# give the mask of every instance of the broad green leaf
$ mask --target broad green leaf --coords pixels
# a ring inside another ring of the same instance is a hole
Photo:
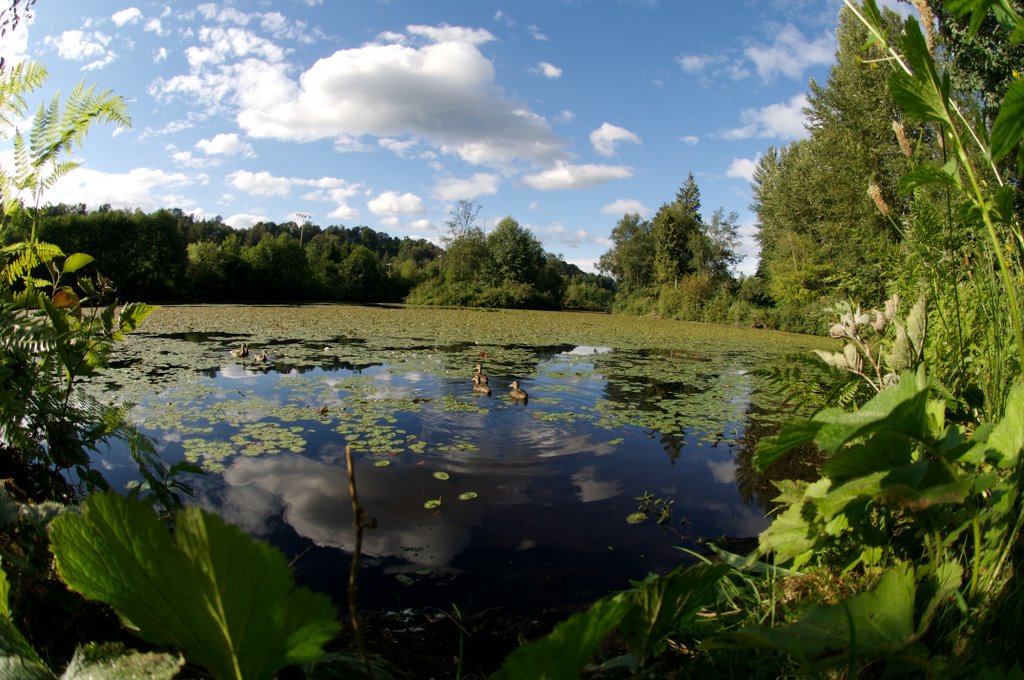
[[[901,47],[912,72],[911,75],[902,70],[895,71],[889,78],[889,89],[895,103],[909,116],[925,122],[931,121],[947,125],[951,124],[947,106],[948,102],[939,76],[920,27],[915,19],[909,17],[904,24]]]
[[[1024,136],[1024,80],[1017,79],[1011,84],[999,108],[999,112],[993,125],[990,142],[991,146],[991,154],[993,162],[998,162],[1003,158],[1019,144]]]
[[[914,640],[913,618],[915,589],[914,573],[911,567],[899,566],[886,571],[875,590],[861,593],[835,605],[815,605],[796,623],[771,628],[758,625],[748,627],[723,638],[714,646],[744,646],[772,648],[784,652],[805,663],[820,668],[846,663],[852,654],[860,661],[895,653]]]
[[[817,542],[817,536],[812,531],[804,512],[805,499],[819,498],[827,494],[830,484],[829,478],[822,478],[806,487],[802,498],[794,502],[775,518],[771,525],[759,535],[759,550],[764,554],[774,553],[776,563],[785,564],[792,561],[792,568],[797,569],[808,561]]]
[[[977,443],[975,450],[979,453],[984,452],[984,457],[988,458],[1001,468],[1012,469],[1017,465],[1021,452],[1024,448],[1024,385],[1018,384],[1011,389],[1007,398],[1005,414],[992,430],[986,441]],[[964,458],[976,459],[980,463],[981,455],[973,455],[971,451]]]
[[[902,434],[915,440],[924,441],[930,439],[930,429],[926,411],[928,391],[919,387],[911,374],[905,374],[897,385],[881,392],[855,412],[848,412],[838,409],[826,409],[811,419],[820,425],[814,441],[824,450],[833,454],[851,440],[879,432],[888,432]]]
[[[633,605],[624,616],[620,625],[620,631],[626,641],[631,654],[642,662],[663,650],[665,637],[680,632],[690,625],[700,609],[714,602],[717,598],[716,584],[730,569],[727,565],[701,563],[685,569],[679,568],[664,576],[650,576],[633,591],[626,594]]]
[[[757,451],[754,458],[754,462],[757,468],[763,471],[772,463],[786,453],[796,447],[814,440],[822,424],[812,420],[789,418],[783,425],[779,432],[775,435],[763,437],[758,444]]]
[[[525,677],[534,680],[577,680],[598,648],[601,642],[622,619],[630,605],[627,592],[600,599],[585,612],[578,613],[559,623],[547,636],[517,649],[508,656],[499,670],[491,676],[491,680],[518,680]]]
[[[443,501],[439,498],[435,499],[431,499],[424,502],[424,509],[434,509],[439,508]]]
[[[72,589],[111,605],[138,630],[138,635],[153,643],[182,649],[189,660],[205,667],[218,678],[269,678],[283,666],[311,661],[321,654],[321,648],[339,629],[336,612],[326,597],[295,586],[283,556],[264,542],[251,540],[239,528],[225,524],[220,518],[192,506],[179,513],[173,539],[148,505],[113,494],[93,494],[84,501],[82,514],[65,513],[51,524],[51,542],[61,576]]]
[[[447,472],[441,471],[435,471],[432,476],[437,479],[443,481],[449,480],[450,476]]]
[[[821,468],[821,472],[832,480],[834,484],[840,484],[854,478],[910,463],[913,446],[905,437],[884,432],[875,435],[866,443],[856,444],[843,448],[824,463]]]
[[[150,680],[174,679],[184,664],[184,659],[179,656],[154,652],[139,652],[125,649],[119,644],[90,644],[78,648],[60,680],[134,680],[138,678],[146,678]]]
[[[63,265],[63,273],[73,273],[94,261],[92,256],[82,253],[74,253],[66,258]]]
[[[901,177],[898,185],[900,190],[905,193],[910,193],[919,188],[935,184],[941,185],[960,190],[961,184],[957,168],[956,159],[952,159],[941,167],[928,164],[921,164]]]

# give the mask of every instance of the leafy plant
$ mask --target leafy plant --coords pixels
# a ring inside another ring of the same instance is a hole
[[[61,577],[72,589],[113,606],[142,638],[152,643],[182,649],[189,660],[208,669],[216,678],[269,678],[285,666],[307,663],[322,655],[322,647],[340,628],[336,611],[325,596],[295,586],[283,555],[266,544],[250,539],[241,530],[194,506],[179,511],[173,536],[164,528],[148,505],[113,494],[94,493],[84,501],[81,513],[66,513],[51,523],[51,543]]]

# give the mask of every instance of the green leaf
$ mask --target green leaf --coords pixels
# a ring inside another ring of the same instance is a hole
[[[758,444],[754,460],[757,469],[763,471],[772,463],[790,450],[808,442],[813,441],[821,427],[820,423],[810,420],[795,418],[791,418],[786,420],[779,432],[775,435],[763,437]]]
[[[435,499],[432,499],[425,501],[424,506],[425,509],[434,509],[439,508],[443,501],[439,498]]]
[[[979,452],[984,452],[984,457],[992,461],[999,467],[1005,469],[1012,469],[1016,467],[1021,453],[1024,448],[1024,385],[1018,384],[1011,389],[1006,401],[1006,410],[1003,417],[992,430],[986,441],[978,443],[975,448]],[[969,453],[968,457],[980,461],[980,456]]]
[[[269,678],[284,666],[311,661],[323,653],[321,648],[339,629],[335,610],[326,597],[295,586],[283,555],[263,542],[252,540],[239,529],[194,506],[179,512],[173,539],[148,505],[113,494],[92,494],[84,501],[82,514],[65,513],[51,524],[51,542],[61,576],[72,589],[113,606],[148,642],[182,649],[189,660],[207,668],[218,678]]]
[[[450,476],[447,472],[439,471],[435,471],[432,476],[437,479],[444,481],[449,480]]]
[[[1003,158],[1019,144],[1024,136],[1024,80],[1017,79],[1011,84],[999,108],[999,112],[993,125],[990,142],[991,146],[991,154],[993,162],[998,162]]]
[[[529,678],[539,680],[577,680],[602,641],[621,620],[629,607],[629,595],[620,593],[597,601],[585,612],[576,614],[561,622],[544,638],[518,648],[507,657],[499,670],[491,676],[491,680],[517,680],[521,678]]]
[[[472,491],[468,491],[459,494],[458,499],[464,501],[475,499],[478,495],[477,492]]]
[[[759,550],[764,554],[774,553],[776,563],[785,564],[792,561],[792,569],[798,569],[810,559],[818,538],[804,514],[804,507],[807,500],[822,497],[827,493],[831,483],[828,478],[821,478],[805,488],[803,497],[795,501],[774,519],[771,525],[759,535]]]
[[[900,566],[886,571],[875,591],[861,593],[835,605],[817,605],[811,608],[804,617],[790,625],[771,627],[751,626],[722,638],[714,646],[734,646],[765,647],[781,651],[815,668],[821,668],[846,663],[852,655],[861,660],[884,656],[900,650],[914,640],[913,613],[915,590],[914,573],[911,567]]]
[[[958,172],[956,159],[952,159],[941,167],[929,164],[921,164],[903,176],[899,182],[899,189],[905,193],[910,193],[919,188],[935,184],[941,185],[960,190],[962,186]]]
[[[717,583],[731,569],[727,565],[702,563],[685,568],[678,568],[664,576],[651,575],[632,592],[627,593],[633,605],[621,620],[620,629],[631,653],[643,664],[651,655],[663,650],[665,637],[684,631],[694,620],[698,611],[717,600]]]
[[[53,674],[46,667],[36,651],[16,627],[9,608],[10,585],[4,570],[0,567],[0,678],[52,678]]]
[[[66,258],[63,265],[63,273],[73,273],[94,261],[92,256],[82,253],[74,253]]]
[[[626,522],[630,524],[635,525],[643,523],[647,518],[647,514],[643,512],[635,512],[630,514],[626,518]]]
[[[68,666],[62,675],[60,680],[133,680],[137,678],[146,678],[151,680],[174,679],[185,663],[182,657],[163,653],[151,652],[143,653],[125,649],[121,644],[89,644],[77,649]]]
[[[940,78],[935,68],[935,63],[928,49],[927,43],[916,20],[909,17],[904,24],[901,46],[912,73],[909,74],[902,70],[895,71],[889,78],[889,89],[895,103],[909,116],[925,122],[936,122],[949,126],[951,122],[947,107],[948,101]]]

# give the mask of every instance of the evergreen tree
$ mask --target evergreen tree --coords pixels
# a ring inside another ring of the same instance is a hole
[[[654,269],[655,279],[658,284],[677,286],[682,276],[695,270],[693,254],[690,248],[694,234],[700,232],[701,223],[700,208],[700,193],[691,172],[686,181],[677,193],[675,201],[661,207],[651,223],[654,243]]]

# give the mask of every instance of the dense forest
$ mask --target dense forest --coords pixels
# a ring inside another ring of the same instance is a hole
[[[148,304],[115,305],[110,279],[122,300],[401,300],[426,304],[593,309],[826,332],[838,351],[818,351],[814,371],[766,366],[761,375],[800,408],[777,431],[751,444],[755,467],[766,471],[784,457],[800,457],[802,474],[778,482],[772,523],[747,555],[715,548],[667,574],[651,575],[560,623],[548,637],[517,647],[494,677],[965,677],[1020,677],[1024,659],[1018,632],[1024,621],[1024,305],[1024,149],[1024,4],[1019,0],[913,0],[915,12],[905,20],[869,1],[845,2],[837,24],[838,58],[826,82],[809,84],[809,138],[764,152],[752,189],[762,259],[755,277],[735,278],[736,217],[719,209],[706,218],[692,175],[650,220],[624,214],[599,265],[607,277],[585,274],[551,255],[511,216],[486,233],[477,222],[479,205],[466,201],[453,208],[443,246],[393,238],[362,227],[263,224],[242,231],[166,209],[151,213],[41,206],[47,184],[92,124],[125,121],[126,102],[110,93],[79,92],[70,118],[54,114],[38,123],[29,140],[14,134],[16,168],[3,172],[0,391],[0,522],[0,665],[30,677],[56,677],[51,667],[70,663],[67,677],[106,664],[107,672],[173,678],[187,661],[219,678],[271,677],[284,667],[313,678],[325,644],[341,629],[335,611],[320,597],[293,588],[284,558],[183,501],[178,469],[166,467],[122,407],[77,399],[77,380],[102,370],[112,345],[138,326],[150,311]],[[56,621],[28,628],[41,603],[72,596],[63,583],[111,606],[152,646],[135,653],[108,609],[103,630],[120,629],[119,644],[81,645],[72,661],[45,653],[61,635],[84,643],[86,624],[68,632]],[[89,455],[111,437],[128,441],[145,484],[129,499],[112,493]],[[41,86],[46,73],[39,64],[0,65],[0,126],[25,115],[24,95]],[[197,581],[155,590],[146,568],[163,563]],[[356,670],[375,674],[355,624]],[[126,589],[96,574],[134,580]],[[174,518],[174,540],[160,521]],[[178,600],[196,605],[182,617]]]

